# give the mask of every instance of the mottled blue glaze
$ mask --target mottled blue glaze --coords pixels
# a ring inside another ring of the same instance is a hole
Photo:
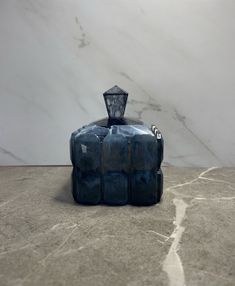
[[[73,195],[76,202],[86,204],[96,204],[103,203],[111,205],[123,205],[128,203],[138,205],[150,205],[159,202],[162,194],[163,180],[163,176],[160,167],[163,157],[163,139],[155,136],[147,126],[143,125],[114,125],[109,128],[98,126],[94,124],[82,128],[72,133],[70,144],[71,159],[73,166],[73,172],[72,176],[73,184]]]
[[[124,113],[128,96],[127,92],[116,85],[103,94],[109,118],[102,119],[83,127],[72,133],[70,141],[70,155],[73,166],[72,180],[73,182],[73,196],[76,202],[84,204],[96,204],[103,203],[111,205],[123,205],[128,203],[138,205],[149,205],[154,204],[160,201],[163,189],[163,176],[160,168],[163,157],[163,140],[160,132],[156,126],[152,126],[151,130],[140,121],[135,119],[124,118]]]
[[[102,144],[103,148],[102,147],[103,155],[103,162],[104,170],[105,172],[110,171],[123,171],[127,172],[128,168],[129,168],[128,151],[128,139],[122,135],[120,134],[108,134],[104,139]]]
[[[104,174],[103,179],[103,199],[104,203],[112,205],[123,205],[128,203],[128,176],[126,173],[122,172],[108,172]]]
[[[149,171],[145,171],[141,170],[143,171],[135,171],[131,176],[131,193],[130,195],[131,199],[130,199],[132,204],[139,205],[150,205],[159,202],[161,197],[162,189],[161,191],[163,176],[162,178],[162,173],[158,173],[154,170]]]

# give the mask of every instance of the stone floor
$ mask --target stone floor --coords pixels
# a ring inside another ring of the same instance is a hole
[[[70,190],[70,167],[0,167],[0,285],[70,285],[113,286],[174,285],[235,285],[235,169],[200,169],[167,167],[163,169],[165,176],[164,194],[161,204],[149,207],[133,207],[83,206],[74,204]]]

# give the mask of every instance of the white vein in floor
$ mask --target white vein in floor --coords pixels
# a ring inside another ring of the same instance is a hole
[[[178,250],[180,240],[185,229],[181,224],[184,219],[186,210],[188,206],[182,199],[174,199],[173,202],[176,208],[176,215],[174,223],[175,227],[174,231],[173,232],[169,238],[173,238],[173,241],[169,251],[163,263],[163,270],[167,273],[169,280],[170,284],[168,285],[173,286],[184,286],[185,284],[185,279],[183,266],[181,262],[181,260],[177,252]]]

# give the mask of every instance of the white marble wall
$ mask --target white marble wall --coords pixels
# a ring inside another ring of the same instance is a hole
[[[126,111],[126,115],[138,117],[149,123],[157,123],[165,138],[165,163],[182,166],[209,166],[214,165],[235,166],[235,160],[235,0],[229,0],[111,0],[20,0],[0,0],[0,164],[69,164],[68,142],[71,132],[85,123],[98,119],[106,115],[102,92],[117,84],[129,92],[129,105]]]

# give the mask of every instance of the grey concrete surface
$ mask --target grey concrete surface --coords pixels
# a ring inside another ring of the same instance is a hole
[[[0,286],[21,285],[91,285],[114,286],[171,285],[235,285],[235,225],[234,221],[235,209],[235,169],[219,169],[181,168],[167,167],[163,169],[165,176],[164,195],[161,204],[149,207],[135,207],[131,206],[117,207],[76,205],[72,199],[70,191],[70,179],[71,167],[0,167]]]

